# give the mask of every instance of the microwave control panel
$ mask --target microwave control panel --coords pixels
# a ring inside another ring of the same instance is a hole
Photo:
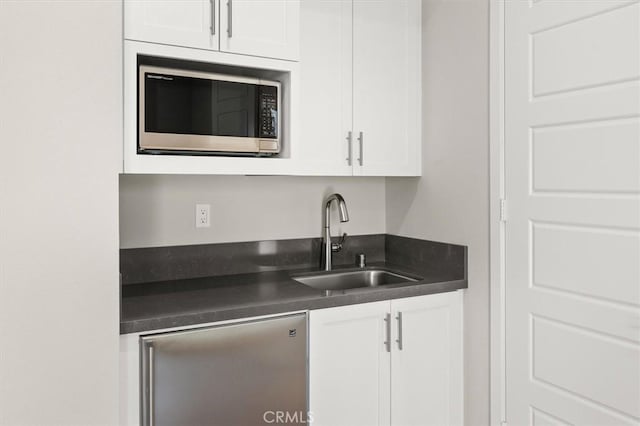
[[[278,136],[277,122],[278,118],[278,97],[277,88],[273,86],[260,86],[259,94],[259,137],[264,138],[277,138]]]

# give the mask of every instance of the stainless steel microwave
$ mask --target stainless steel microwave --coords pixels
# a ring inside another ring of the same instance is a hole
[[[142,65],[139,69],[138,125],[138,152],[151,154],[270,155],[279,153],[281,148],[280,130],[280,83],[252,78]]]

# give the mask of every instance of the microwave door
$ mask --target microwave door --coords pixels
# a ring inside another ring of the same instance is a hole
[[[140,132],[139,145],[141,150],[258,153],[261,147],[259,131],[257,123],[261,120],[258,110],[259,86],[246,83],[151,72],[141,72],[140,121]]]

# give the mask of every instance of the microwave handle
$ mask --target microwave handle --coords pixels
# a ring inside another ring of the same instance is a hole
[[[363,146],[364,138],[362,130],[361,132],[360,130],[358,139],[359,145],[359,155],[358,162],[360,166],[363,166]]]
[[[210,16],[211,18],[211,26],[210,24],[211,35],[215,35],[216,33],[216,22],[215,24],[216,19],[215,4],[215,0],[210,0],[211,12]]]
[[[233,9],[232,0],[227,0],[227,11],[228,15],[227,24],[227,30],[228,38],[231,38],[233,34],[232,24],[233,14]]]

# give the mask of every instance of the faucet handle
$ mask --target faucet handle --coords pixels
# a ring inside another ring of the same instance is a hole
[[[343,234],[340,239],[337,243],[331,243],[331,248],[332,252],[337,252],[341,251],[343,244],[347,236],[347,233],[343,233]]]
[[[339,241],[339,243],[341,246],[344,242],[347,236],[347,235],[346,231],[341,237]]]

